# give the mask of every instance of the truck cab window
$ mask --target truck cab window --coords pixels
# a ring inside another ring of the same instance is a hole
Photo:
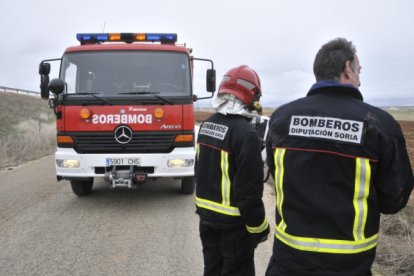
[[[76,64],[70,63],[66,66],[66,70],[62,71],[64,72],[63,78],[66,83],[66,90],[68,94],[71,94],[76,92],[77,74],[77,68]]]
[[[68,86],[68,93],[98,93],[102,96],[117,97],[128,97],[129,93],[141,94],[141,97],[150,97],[151,93],[158,94],[163,97],[190,97],[192,92],[191,89],[191,75],[189,65],[189,59],[188,55],[179,53],[138,51],[110,51],[100,52],[91,52],[69,53],[63,57],[64,62],[70,66],[62,66],[62,77]]]

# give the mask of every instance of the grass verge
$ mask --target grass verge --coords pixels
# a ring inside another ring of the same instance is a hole
[[[47,102],[31,96],[23,95],[18,95],[10,93],[0,93],[0,169],[17,166],[25,162],[37,159],[53,153],[55,150],[55,137],[56,133],[55,128],[54,115]]]

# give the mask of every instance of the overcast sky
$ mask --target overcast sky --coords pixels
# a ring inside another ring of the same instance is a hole
[[[245,64],[256,70],[261,78],[263,95],[262,102],[263,106],[276,106],[305,95],[314,81],[312,68],[314,56],[322,44],[336,37],[344,37],[354,42],[362,67],[360,88],[366,102],[379,106],[402,105],[414,105],[414,0],[350,0],[346,1],[326,0],[249,0],[210,0],[206,1],[186,0],[163,1],[159,0],[98,0],[94,1],[82,0],[61,1],[55,0],[17,0],[0,2],[0,20],[1,32],[0,55],[1,59],[0,86],[39,91],[38,65],[41,60],[60,57],[67,46],[77,45],[76,32],[169,32],[178,33],[178,43],[184,43],[192,49],[195,57],[213,59],[217,72],[218,86],[223,74],[232,67]],[[195,92],[204,91],[204,86],[196,84]]]

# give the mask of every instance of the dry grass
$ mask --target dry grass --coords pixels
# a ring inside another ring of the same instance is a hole
[[[55,123],[50,123],[46,124],[30,119],[29,120],[22,122],[15,126],[15,130],[12,135],[5,136],[0,142],[0,168],[15,166],[28,161],[37,159],[50,154],[54,152],[55,148]]]
[[[0,93],[0,169],[13,166],[17,166],[25,162],[37,159],[53,153],[55,149],[55,132],[54,114],[49,108],[47,102],[31,96],[11,94],[9,93]]]
[[[393,108],[384,108],[384,110],[391,114],[396,120],[401,121],[414,121],[414,108],[412,107],[401,107],[399,108],[395,107]]]
[[[414,275],[414,205],[409,205],[399,213],[395,215],[382,215],[381,220],[380,237],[379,244],[377,248],[377,254],[374,266],[374,270],[378,271],[383,275]]]

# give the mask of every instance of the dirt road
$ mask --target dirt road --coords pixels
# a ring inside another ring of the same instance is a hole
[[[202,257],[201,246],[198,235],[198,218],[194,211],[193,196],[180,194],[180,183],[176,181],[158,181],[148,182],[136,190],[120,189],[112,190],[106,182],[95,182],[92,196],[79,198],[72,193],[69,183],[65,181],[56,182],[52,157],[48,157],[12,170],[0,173],[0,275],[175,275],[202,275]],[[256,252],[256,267],[257,275],[263,275],[270,256],[272,237],[265,243],[260,245]],[[272,196],[265,192],[271,201]]]

